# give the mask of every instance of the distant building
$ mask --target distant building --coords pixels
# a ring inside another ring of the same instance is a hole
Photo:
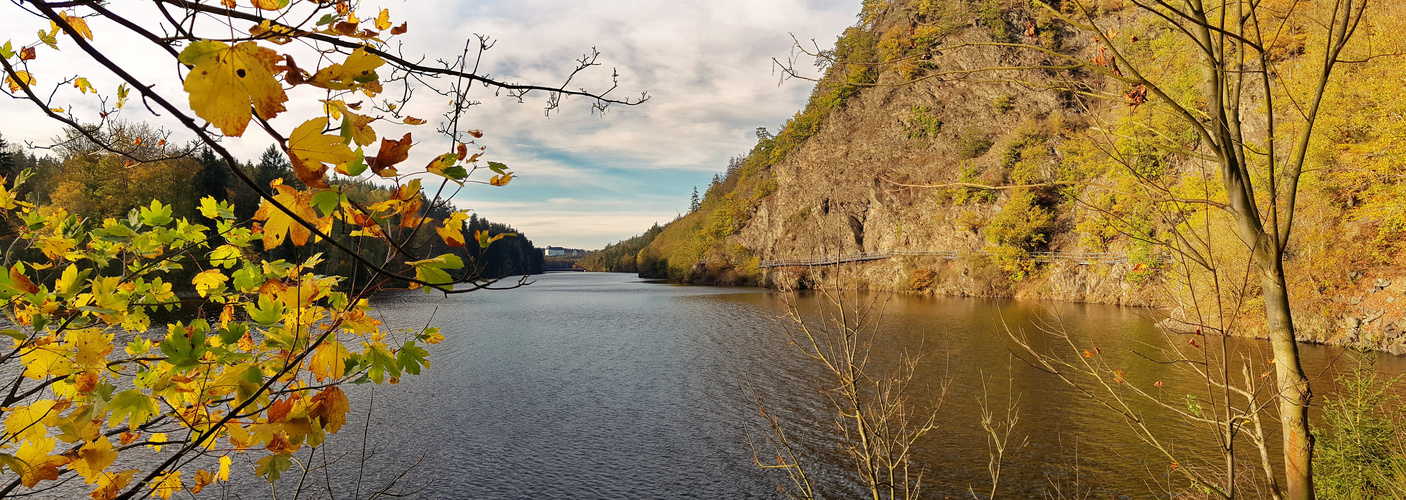
[[[584,256],[587,252],[581,249],[574,249],[554,246],[550,246],[544,249],[545,257],[579,257]]]

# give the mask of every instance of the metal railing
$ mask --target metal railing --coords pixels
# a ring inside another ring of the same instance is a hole
[[[895,250],[897,251],[851,253],[801,259],[782,259],[761,261],[758,267],[763,268],[798,266],[815,266],[878,260],[902,256],[933,256],[952,260],[958,258],[959,252],[952,250],[926,251],[917,250]],[[1050,262],[1059,260],[1072,261],[1083,265],[1096,264],[1117,264],[1130,262],[1127,252],[1077,253],[1055,252],[1030,252],[1029,255],[1039,262]],[[984,249],[968,252],[977,255],[989,254]]]

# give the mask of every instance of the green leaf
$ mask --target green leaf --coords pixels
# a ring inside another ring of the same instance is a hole
[[[231,245],[221,245],[210,253],[210,263],[226,269],[231,268],[238,263],[242,253],[240,249]]]
[[[219,333],[219,337],[222,343],[226,345],[234,345],[238,340],[244,336],[248,329],[247,324],[232,322],[225,328],[220,329]]]
[[[316,24],[318,26],[324,26],[330,24],[336,20],[336,17],[332,14],[328,13],[330,14],[326,14],[319,19]]]
[[[246,311],[249,315],[250,319],[258,323],[262,326],[267,326],[272,325],[280,321],[284,312],[284,308],[282,302],[274,300],[267,296],[260,296],[257,306],[251,304],[245,306]]]
[[[199,363],[201,358],[208,350],[205,332],[207,328],[199,328],[198,324],[192,324],[189,332],[178,323],[171,326],[170,331],[165,341],[160,344],[160,348],[163,354],[167,356],[167,361],[176,367],[182,369],[196,367]]]
[[[149,226],[156,227],[164,226],[173,222],[172,215],[172,207],[169,205],[162,205],[159,200],[153,199],[149,208],[142,208],[140,212],[141,222]]]
[[[500,162],[488,161],[488,168],[497,174],[501,175],[506,173],[508,170],[508,166]]]
[[[341,204],[342,197],[341,193],[334,189],[328,189],[317,192],[313,195],[311,201],[312,206],[318,209],[324,217],[332,215]]]
[[[356,158],[345,166],[347,173],[350,177],[357,177],[366,171],[369,167],[365,160],[365,156],[364,152],[360,147],[356,151]]]
[[[213,197],[207,196],[201,199],[199,210],[202,215],[208,219],[231,219],[235,218],[233,206],[226,201],[216,201]]]
[[[266,456],[257,460],[256,474],[265,477],[270,483],[274,483],[280,478],[282,473],[291,467],[292,463],[290,454],[281,453]]]
[[[402,347],[397,355],[397,361],[402,370],[412,375],[419,375],[422,367],[428,368],[430,364],[427,358],[430,354],[412,341],[407,341]]]
[[[124,419],[128,419],[130,428],[135,428],[146,423],[154,416],[159,413],[159,407],[156,400],[136,389],[132,389],[116,394],[109,403],[107,408],[113,412],[108,420],[109,425],[115,427]]]
[[[453,289],[453,279],[444,269],[459,269],[463,267],[462,259],[454,254],[445,254],[435,258],[406,263],[416,269],[416,279],[428,283],[433,287],[448,291]],[[426,293],[430,293],[430,289],[426,287]]]
[[[252,292],[258,290],[264,282],[262,272],[257,268],[247,263],[239,270],[234,272],[232,276],[234,286],[242,292]]]
[[[0,47],[0,58],[9,59],[13,58],[16,55],[13,51],[11,41],[6,41],[4,45]]]

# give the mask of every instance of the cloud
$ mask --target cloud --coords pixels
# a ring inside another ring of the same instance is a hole
[[[794,81],[779,85],[770,58],[787,56],[792,36],[827,43],[853,22],[860,1],[808,0],[677,2],[626,0],[579,2],[539,0],[499,1],[385,0],[361,2],[364,12],[386,6],[397,24],[406,21],[411,30],[396,43],[405,54],[426,54],[426,62],[455,59],[475,34],[491,35],[497,44],[483,55],[481,70],[502,81],[555,85],[563,82],[578,58],[596,48],[599,66],[580,73],[568,86],[600,91],[611,87],[616,71],[620,86],[609,95],[623,99],[647,90],[652,98],[642,106],[612,106],[604,114],[591,112],[589,99],[569,98],[560,111],[544,117],[545,93],[532,93],[523,104],[479,88],[475,97],[483,102],[463,116],[461,128],[484,130],[485,158],[509,164],[521,177],[501,190],[471,185],[454,200],[492,220],[515,226],[539,244],[596,248],[646,230],[653,222],[665,223],[687,207],[693,186],[703,187],[730,157],[747,152],[755,140],[753,130],[761,125],[775,130],[804,104],[810,85]],[[175,65],[141,39],[119,35],[119,26],[98,20],[92,27],[105,46],[124,47],[112,56],[175,99],[183,99]],[[0,111],[26,127],[0,125],[7,140],[44,142],[60,130],[29,103],[11,100],[0,102]],[[70,51],[41,51],[42,74],[83,72],[107,93],[119,82]],[[412,129],[418,144],[406,165],[419,166],[449,146],[433,136],[431,125],[419,127],[385,127],[381,135],[396,137]],[[421,88],[409,113],[442,125],[443,99]],[[0,24],[5,33],[31,33],[43,25],[7,3]],[[241,158],[253,158],[272,141],[249,133],[247,138],[227,142]],[[124,118],[173,125],[151,115],[138,99],[132,99]],[[298,106],[273,123],[288,129],[317,110]],[[131,7],[144,24],[155,24],[153,13]]]

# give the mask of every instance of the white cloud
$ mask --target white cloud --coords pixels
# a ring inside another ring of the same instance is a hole
[[[461,124],[484,130],[488,158],[510,164],[523,177],[504,190],[468,189],[459,203],[482,208],[479,214],[521,229],[538,244],[596,248],[646,230],[652,222],[666,222],[687,206],[692,186],[702,186],[734,156],[751,148],[755,126],[778,127],[803,104],[810,87],[794,81],[779,86],[770,59],[787,55],[793,34],[827,43],[853,22],[861,0],[722,0],[707,2],[620,0],[586,2],[539,0],[475,2],[452,0],[363,0],[363,9],[389,7],[396,23],[407,21],[411,31],[398,41],[405,54],[425,54],[428,61],[456,58],[466,39],[476,33],[491,35],[498,44],[485,54],[483,67],[490,76],[511,82],[558,85],[576,59],[593,47],[601,52],[600,66],[582,74],[570,86],[599,90],[609,87],[612,71],[619,71],[620,88],[610,95],[621,98],[649,90],[651,101],[639,107],[614,106],[603,116],[589,112],[589,100],[573,98],[548,119],[541,113],[546,94],[531,94],[524,105],[479,89],[481,105],[473,108]],[[94,32],[115,59],[184,105],[176,65],[159,53],[136,49],[150,44],[131,36],[120,36],[118,26],[95,21]],[[60,129],[25,101],[5,100],[0,109],[8,118],[0,130],[8,140],[44,142]],[[85,73],[101,89],[111,92],[119,80],[92,70],[92,63],[77,60],[75,49],[55,53],[41,47],[36,74]],[[24,44],[42,24],[8,4],[0,8],[0,31]],[[445,147],[427,127],[387,127],[381,135],[396,136],[412,129],[420,144],[408,164],[424,163]],[[422,90],[409,113],[436,123],[445,103],[437,96]],[[254,158],[270,141],[249,133],[247,138],[228,141],[232,151],[244,158]],[[317,110],[301,105],[274,121],[276,126],[289,127]],[[124,117],[173,125],[151,116],[135,97]],[[517,202],[510,210],[496,207],[509,201]],[[52,77],[41,76],[41,84],[54,83]],[[147,12],[133,18],[155,20]]]

